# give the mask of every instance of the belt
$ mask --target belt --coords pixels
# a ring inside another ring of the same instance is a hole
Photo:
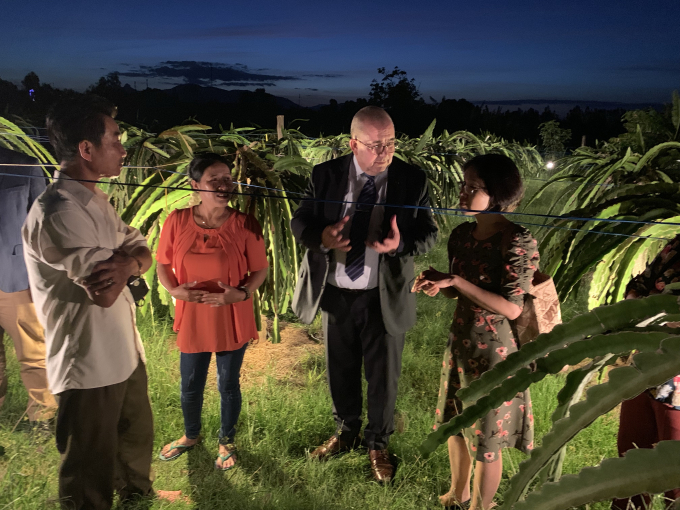
[[[375,290],[379,289],[377,288],[379,287],[375,287],[368,289],[353,289],[341,288],[330,284],[326,284],[336,289],[341,292],[352,294],[359,294]]]

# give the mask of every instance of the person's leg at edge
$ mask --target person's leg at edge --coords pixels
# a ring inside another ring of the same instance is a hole
[[[29,291],[24,291],[9,293],[0,292],[0,325],[12,338],[20,368],[21,379],[28,393],[27,416],[31,422],[47,420],[55,415],[57,407],[56,401],[48,388],[48,384],[45,365],[45,344],[43,328],[38,321]],[[3,399],[2,386],[7,384],[3,370],[0,376],[0,403]],[[4,362],[4,348],[2,353]],[[0,340],[3,338],[0,332]]]
[[[4,330],[2,327],[0,321],[0,408],[2,408],[7,392],[8,388],[8,384],[6,374],[6,356],[3,339],[4,335]]]
[[[240,372],[248,343],[236,350],[216,353],[217,375],[217,384],[221,399],[221,426],[219,436],[219,449],[220,455],[227,456],[229,452],[226,445],[233,444],[236,432],[236,425],[241,411],[242,399],[240,387]],[[225,460],[218,458],[217,463],[218,467],[225,469],[235,465],[234,457],[230,457]]]
[[[113,501],[115,468],[117,459],[118,441],[118,425],[125,391],[125,382],[115,385],[83,390],[68,390],[60,394],[57,418],[56,437],[57,448],[61,455],[61,463],[59,469],[59,492],[62,508],[67,509],[110,510]]]
[[[336,423],[336,432],[341,436],[343,441],[352,442],[359,434],[361,427],[362,397],[361,370],[362,361],[361,345],[355,334],[353,322],[350,311],[352,297],[328,285],[322,301],[322,320],[326,350],[326,357],[327,375],[333,406],[333,413]]]
[[[378,288],[366,293],[352,308],[352,314],[360,332],[365,373],[368,385],[367,394],[367,412],[368,422],[364,433],[366,446],[372,450],[387,450],[390,436],[394,431],[394,417],[399,378],[401,373],[401,363],[406,334],[392,335],[387,332],[383,321]]]
[[[46,367],[46,347],[43,327],[39,322],[36,314],[34,305],[30,297],[30,292],[26,290],[12,294],[16,307],[16,335],[12,333],[17,357],[21,367],[20,372],[22,381],[27,390],[29,397],[27,407],[27,415],[30,421],[41,421],[50,419],[55,415],[57,406],[56,402],[48,387]]]
[[[488,510],[494,506],[493,500],[498,490],[502,475],[502,453],[498,452],[498,459],[492,462],[488,462],[475,461],[475,467],[472,499],[471,501],[470,510]]]
[[[135,496],[152,496],[151,463],[154,433],[153,428],[153,417],[148,395],[148,381],[145,364],[140,360],[138,366],[126,383],[125,394],[118,426],[118,455],[116,487],[122,502]]]
[[[646,390],[633,399],[623,401],[620,412],[619,429],[617,437],[617,445],[619,456],[622,457],[629,450],[636,448],[651,448],[658,441],[656,420],[654,410],[652,406],[653,398]],[[649,494],[641,494],[628,499],[614,499],[611,506],[612,510],[646,509],[652,503]]]
[[[439,497],[441,503],[445,506],[451,506],[458,503],[464,503],[470,500],[470,481],[471,477],[472,461],[465,439],[460,436],[450,436],[447,441],[451,473],[451,486],[449,492]]]
[[[668,406],[661,402],[655,400],[650,397],[654,411],[657,430],[658,441],[674,440],[675,441],[680,440],[680,410],[675,409]],[[680,488],[676,488],[666,492],[665,495],[667,508],[671,508],[672,502],[680,498]]]
[[[177,445],[189,447],[198,443],[201,429],[201,416],[204,391],[212,353],[207,352],[197,353],[186,353],[180,352],[180,393],[185,432],[181,438],[173,442]],[[161,450],[161,456],[170,456],[174,454],[171,447],[172,443],[168,443]]]

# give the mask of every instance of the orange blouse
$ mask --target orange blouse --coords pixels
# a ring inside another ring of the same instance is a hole
[[[167,218],[162,230],[156,257],[158,263],[171,265],[179,284],[190,282],[199,282],[191,289],[204,290],[215,293],[223,292],[217,282],[236,287],[244,284],[249,273],[268,267],[262,229],[253,216],[234,211],[218,229],[205,229],[198,226],[194,220],[192,208],[174,210]],[[239,349],[248,341],[258,337],[253,310],[252,299],[214,308],[207,304],[176,300],[174,330],[178,332],[177,345],[181,352],[188,353],[229,351]]]

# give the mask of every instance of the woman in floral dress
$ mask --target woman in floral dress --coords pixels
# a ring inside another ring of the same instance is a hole
[[[448,242],[449,272],[443,273],[431,268],[418,277],[415,288],[433,297],[440,291],[448,298],[459,298],[444,357],[434,429],[447,422],[463,409],[456,393],[459,388],[465,387],[519,348],[509,322],[519,316],[539,260],[536,241],[525,228],[512,223],[499,213],[514,210],[524,193],[520,173],[512,160],[502,155],[491,154],[475,157],[464,166],[464,180],[460,196],[460,207],[477,221],[462,224],[453,230]],[[450,491],[439,498],[443,505],[484,510],[492,507],[502,474],[502,448],[513,447],[525,452],[533,449],[533,417],[530,397],[528,389],[486,415],[463,434],[449,438],[448,443],[452,480]],[[476,460],[473,492],[470,496],[472,457]]]

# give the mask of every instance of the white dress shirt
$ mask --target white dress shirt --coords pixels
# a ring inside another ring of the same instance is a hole
[[[378,284],[379,254],[373,249],[366,247],[364,266],[364,273],[355,281],[351,280],[345,271],[345,264],[347,253],[339,250],[332,250],[330,267],[327,282],[339,288],[359,290],[376,288]],[[349,220],[342,231],[342,236],[349,239],[352,219],[360,193],[368,178],[359,165],[355,155],[349,168],[348,187],[344,199],[343,211],[341,217],[350,216]],[[368,242],[382,241],[382,226],[384,215],[384,205],[375,205],[372,211],[369,225]],[[375,184],[377,197],[375,202],[384,204],[386,195],[389,167],[375,177]]]
[[[111,308],[96,306],[86,293],[83,282],[97,263],[110,258],[115,250],[130,252],[141,246],[147,246],[146,241],[139,231],[126,225],[108,202],[108,196],[97,188],[94,193],[78,182],[65,179],[55,180],[34,203],[22,230],[25,257],[32,295],[38,317],[45,329],[47,374],[50,390],[55,394],[71,389],[87,389],[117,384],[129,378],[141,360],[145,362],[144,351],[135,322],[136,309],[131,293],[126,286]]]

